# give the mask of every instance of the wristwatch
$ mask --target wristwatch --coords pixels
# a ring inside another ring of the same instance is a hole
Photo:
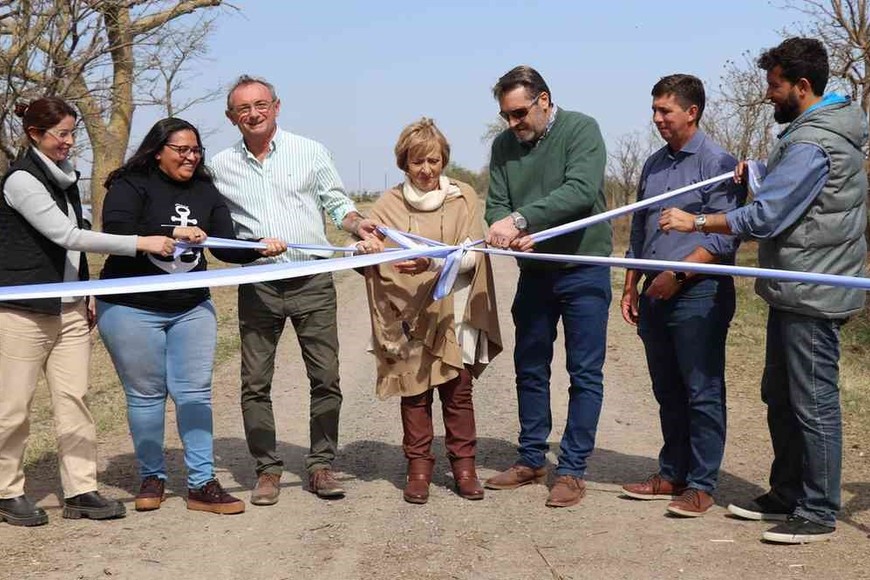
[[[694,226],[696,231],[704,233],[704,228],[707,223],[707,216],[702,214],[694,216]]]
[[[679,284],[683,284],[687,279],[687,273],[685,272],[679,271],[675,271],[674,274],[675,281]]]
[[[528,223],[525,217],[520,214],[521,213],[515,212],[509,214],[513,221],[514,226],[519,230],[528,230]]]

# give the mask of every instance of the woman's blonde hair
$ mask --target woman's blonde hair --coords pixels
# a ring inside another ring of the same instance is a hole
[[[398,138],[395,148],[396,163],[401,170],[406,172],[408,168],[408,158],[412,151],[429,150],[435,146],[439,147],[442,158],[443,166],[447,166],[449,162],[450,147],[445,137],[436,126],[432,119],[424,117],[419,120],[405,127]]]

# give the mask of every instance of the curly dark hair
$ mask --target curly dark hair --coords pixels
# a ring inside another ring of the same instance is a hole
[[[115,180],[130,174],[145,174],[158,167],[156,155],[168,142],[172,135],[180,131],[190,130],[195,134],[198,146],[203,147],[199,131],[194,125],[180,118],[170,117],[156,122],[149,131],[134,154],[120,167],[110,173],[103,185],[108,189]],[[202,160],[197,165],[192,178],[212,182],[212,177]]]
[[[823,95],[829,76],[829,65],[827,52],[823,44],[817,39],[795,37],[784,40],[781,44],[762,53],[758,60],[758,67],[766,71],[770,71],[777,66],[781,67],[783,77],[794,85],[802,78],[807,79],[815,95],[819,96]]]

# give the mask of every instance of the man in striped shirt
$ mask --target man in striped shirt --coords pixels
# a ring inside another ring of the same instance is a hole
[[[277,503],[283,462],[277,453],[271,390],[276,348],[288,317],[294,326],[310,382],[310,451],[306,458],[309,491],[321,497],[342,497],[344,490],[330,469],[336,453],[341,400],[336,322],[336,295],[331,273],[239,286],[238,310],[241,345],[241,404],[248,448],[255,459],[258,481],[250,499],[253,505],[271,505]],[[217,154],[210,165],[217,186],[228,202],[240,238],[276,237],[290,243],[328,245],[324,227],[324,210],[337,226],[361,238],[373,237],[376,224],[360,215],[346,194],[329,152],[321,144],[277,128],[280,103],[273,86],[263,79],[241,76],[228,93],[226,117],[240,130],[242,140]],[[305,251],[292,249],[284,254],[258,261],[300,261],[331,257],[330,251]]]

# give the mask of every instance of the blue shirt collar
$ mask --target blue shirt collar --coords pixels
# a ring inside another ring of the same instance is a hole
[[[694,135],[690,139],[679,151],[675,152],[670,149],[670,146],[666,145],[666,148],[669,155],[674,155],[677,153],[682,153],[688,155],[697,153],[701,148],[702,144],[706,137],[705,133],[701,129],[697,129]]]

